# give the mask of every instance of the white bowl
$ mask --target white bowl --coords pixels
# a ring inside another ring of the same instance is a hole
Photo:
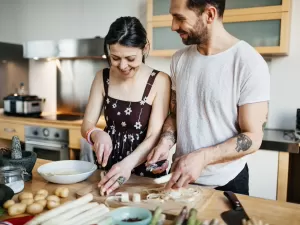
[[[41,166],[37,169],[37,172],[46,180],[53,183],[62,184],[71,184],[80,182],[85,180],[97,169],[96,165],[90,162],[77,160],[64,160],[60,161],[57,161],[45,164]]]

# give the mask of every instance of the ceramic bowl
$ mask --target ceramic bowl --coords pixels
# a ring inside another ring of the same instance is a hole
[[[85,161],[77,160],[64,160],[60,161],[57,161],[48,163],[41,166],[37,169],[37,172],[46,180],[53,183],[62,184],[72,184],[80,182],[85,180],[90,176],[94,173],[93,172],[97,169],[97,166],[93,163]]]
[[[121,207],[114,210],[113,210],[109,213],[113,220],[113,224],[124,225],[146,225],[150,224],[152,217],[152,213],[148,209],[135,207]],[[140,221],[131,222],[127,222],[124,220],[132,219],[138,218],[139,220]]]

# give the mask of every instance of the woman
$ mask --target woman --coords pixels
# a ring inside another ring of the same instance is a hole
[[[105,50],[110,68],[107,68],[97,73],[92,85],[88,102],[85,113],[81,131],[83,135],[93,146],[99,167],[109,171],[98,185],[101,189],[102,193],[106,192],[108,194],[128,180],[132,172],[141,176],[157,177],[163,174],[156,175],[151,172],[146,170],[145,164],[147,156],[158,140],[163,125],[168,113],[170,97],[170,87],[171,83],[168,75],[145,65],[145,57],[149,50],[146,31],[138,19],[134,17],[121,17],[111,24],[109,31],[105,38]],[[103,107],[106,123],[104,131],[95,127],[100,115]],[[168,167],[165,163],[163,167]]]

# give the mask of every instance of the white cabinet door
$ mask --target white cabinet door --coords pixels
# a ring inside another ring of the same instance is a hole
[[[277,184],[278,166],[278,162],[279,152],[275,151],[263,150],[258,150],[257,152],[249,156],[248,162],[249,172],[249,195],[255,197],[263,198],[267,199],[276,200],[277,192]]]

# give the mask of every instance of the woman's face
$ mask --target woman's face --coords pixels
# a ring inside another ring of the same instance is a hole
[[[117,43],[117,44],[110,45],[110,58],[112,66],[116,68],[119,72],[121,76],[124,76],[124,78],[129,78],[134,76],[139,67],[142,63],[143,53],[141,49],[140,48],[130,47],[123,46]]]

